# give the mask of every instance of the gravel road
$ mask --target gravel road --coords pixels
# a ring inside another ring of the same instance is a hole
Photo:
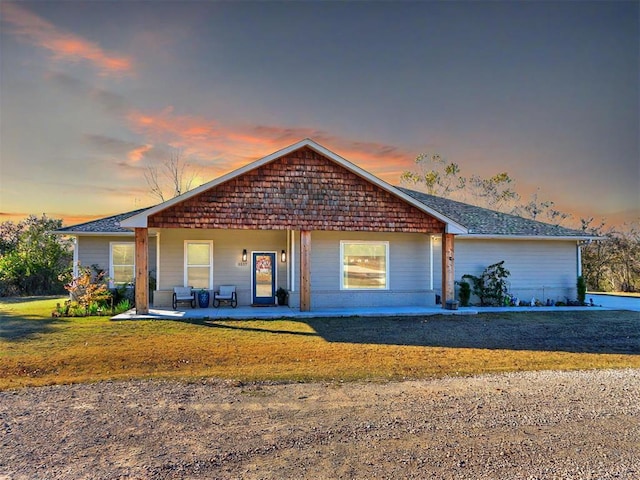
[[[331,479],[343,478],[542,479],[640,479],[640,369],[619,370],[566,372],[533,372],[431,380],[381,383],[244,384],[215,380],[186,383],[174,381],[132,381],[35,388],[0,393],[0,479],[133,479],[296,478]]]

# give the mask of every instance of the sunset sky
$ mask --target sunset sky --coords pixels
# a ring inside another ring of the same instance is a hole
[[[401,171],[413,168],[415,157],[422,152],[437,153],[461,166],[463,173],[485,175],[506,171],[515,178],[523,198],[535,191],[575,217],[605,217],[611,224],[640,218],[639,80],[639,2],[305,2],[1,1],[0,15],[0,221],[44,213],[71,223],[154,204],[144,178],[145,167],[164,161],[176,147],[197,167],[199,184],[308,137],[392,184],[398,184]]]

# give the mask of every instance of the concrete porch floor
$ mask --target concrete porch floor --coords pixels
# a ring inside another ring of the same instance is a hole
[[[500,312],[516,312],[535,311],[540,312],[547,311],[551,312],[585,310],[589,311],[600,310],[609,310],[613,308],[593,307],[468,307],[455,310],[447,310],[437,306],[431,307],[415,306],[393,307],[364,307],[315,309],[310,312],[302,312],[285,306],[281,307],[263,307],[239,306],[235,308],[221,306],[220,308],[182,308],[176,312],[170,309],[151,308],[149,314],[143,315],[137,315],[134,310],[113,317],[114,320],[145,319],[268,319],[291,318],[344,317],[384,317],[413,316],[448,315],[475,315],[479,313]]]
[[[112,317],[116,320],[135,319],[200,319],[204,318],[215,319],[266,319],[289,318],[340,317],[414,316],[446,314],[453,315],[478,314],[477,308],[462,308],[458,310],[444,310],[440,306],[434,307],[409,306],[401,307],[364,307],[315,309],[309,312],[304,312],[284,306],[271,306],[263,307],[239,306],[234,309],[227,306],[222,306],[218,308],[184,308],[174,311],[169,308],[150,308],[149,314],[143,315],[137,315],[134,310]]]

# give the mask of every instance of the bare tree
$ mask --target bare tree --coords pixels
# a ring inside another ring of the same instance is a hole
[[[501,172],[487,178],[483,178],[477,175],[472,175],[467,182],[469,191],[476,204],[500,211],[512,212],[514,209],[514,203],[520,199],[520,195],[514,190],[515,181],[511,178],[507,172]]]
[[[502,211],[508,211],[514,209],[514,204],[520,197],[513,188],[514,181],[505,171],[486,178],[475,175],[468,177],[462,175],[460,166],[456,163],[446,161],[440,154],[421,154],[415,159],[416,167],[413,171],[404,171],[401,176],[401,183],[412,188],[416,188],[430,194],[462,201],[467,201],[473,204]]]
[[[538,190],[532,194],[528,203],[523,204],[516,206],[513,213],[521,216],[530,218],[534,220],[539,220],[559,225],[572,217],[572,215],[568,213],[560,211],[555,208],[555,202],[548,200],[540,200],[538,196]]]
[[[192,189],[197,173],[189,162],[184,159],[182,151],[176,148],[171,154],[170,158],[165,161],[159,166],[148,166],[145,172],[145,176],[149,189],[150,194],[162,202],[187,192]]]
[[[590,290],[603,291],[612,291],[635,292],[640,291],[640,227],[637,223],[625,224],[620,230],[610,227],[606,229],[604,219],[598,226],[592,226],[593,218],[581,220],[583,231],[592,235],[602,237],[599,241],[587,243],[582,248],[583,274]]]
[[[401,184],[422,190],[429,194],[445,197],[454,197],[459,192],[465,188],[467,179],[460,175],[460,168],[458,164],[451,162],[447,162],[440,154],[432,154],[422,153],[415,159],[416,169],[404,171],[401,175]]]

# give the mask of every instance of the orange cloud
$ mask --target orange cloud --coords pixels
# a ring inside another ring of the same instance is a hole
[[[154,143],[164,143],[183,149],[185,155],[199,158],[203,170],[216,176],[240,167],[251,161],[305,138],[310,138],[333,150],[338,154],[387,181],[394,184],[398,183],[401,172],[410,167],[416,154],[385,143],[357,141],[334,135],[322,130],[301,127],[293,128],[276,126],[250,125],[223,126],[214,120],[200,117],[174,114],[173,108],[170,107],[156,113],[131,112],[128,117],[132,129]],[[213,165],[208,160],[214,160]]]
[[[142,145],[131,150],[127,153],[127,157],[130,161],[134,163],[138,163],[142,159],[145,154],[153,148],[152,145]]]
[[[14,3],[2,3],[2,18],[4,22],[9,23],[13,26],[12,32],[18,37],[33,45],[50,51],[55,60],[78,61],[84,60],[89,62],[99,69],[102,75],[130,73],[133,69],[133,63],[131,58],[110,53],[106,51],[96,44],[69,32],[64,31],[26,9]]]

